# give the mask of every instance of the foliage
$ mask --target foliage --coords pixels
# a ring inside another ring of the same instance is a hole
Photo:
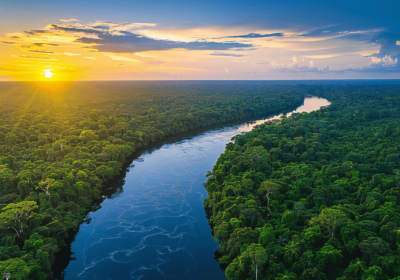
[[[139,148],[168,136],[206,126],[249,117],[254,117],[292,108],[301,104],[306,91],[292,86],[279,86],[250,82],[235,83],[169,82],[96,82],[58,83],[15,83],[1,82],[0,88],[0,276],[10,271],[12,279],[44,279],[52,277],[51,267],[55,260],[55,256],[72,230],[76,230],[85,217],[92,202],[100,197],[105,182],[119,174],[128,157]],[[243,213],[241,219],[226,220],[227,224],[220,226],[217,232],[221,239],[230,238],[224,233],[240,227],[243,222],[252,227],[258,216],[251,211]],[[267,158],[260,156],[258,149],[248,155],[249,164],[254,160],[267,162]],[[242,186],[249,189],[248,181]]]
[[[289,118],[282,117],[279,124],[268,123],[257,126],[253,131],[234,137],[209,174],[206,186],[209,196],[203,203],[211,225],[214,231],[233,219],[241,220],[241,228],[225,227],[219,250],[221,265],[226,266],[226,279],[254,279],[252,267],[240,263],[250,245],[259,247],[255,254],[266,255],[268,260],[259,271],[258,279],[396,279],[400,273],[400,246],[400,86],[343,86],[305,86],[311,94],[326,98],[333,103],[328,107],[311,113],[296,114]]]

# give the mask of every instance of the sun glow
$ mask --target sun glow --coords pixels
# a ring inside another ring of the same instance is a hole
[[[42,71],[45,73],[43,73],[45,77],[49,79],[53,77],[55,74],[51,72],[53,70],[51,69],[46,69]]]

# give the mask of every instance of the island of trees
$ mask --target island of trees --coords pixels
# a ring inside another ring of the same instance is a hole
[[[106,182],[119,173],[130,155],[139,148],[168,136],[200,127],[248,117],[254,117],[296,107],[302,103],[308,87],[283,86],[254,83],[226,83],[120,82],[47,83],[5,83],[0,83],[0,278],[41,280],[52,278],[52,268],[56,254],[65,243],[65,239],[76,230],[84,219],[91,204],[100,198]],[[265,223],[257,222],[277,218],[283,209],[278,207],[275,192],[271,192],[270,209],[276,212],[266,220],[267,208],[256,198],[254,206],[247,211],[257,211],[256,223],[248,224],[238,215],[238,227],[246,226],[245,231],[251,230],[257,236]],[[230,203],[238,198],[244,203],[254,194],[237,192],[222,196],[223,182],[232,168],[227,166],[220,175],[216,174],[217,182],[213,184],[210,180],[210,198],[207,209],[214,203]],[[234,165],[232,176],[241,176],[246,168],[254,168],[250,165],[245,167]],[[219,228],[226,227],[216,213],[213,223]],[[382,191],[377,198],[382,205],[386,205],[387,195]],[[386,188],[389,177],[380,174],[384,187],[379,182],[378,187]],[[229,264],[237,255],[224,255],[224,263]],[[363,201],[371,201],[367,185],[363,194]],[[385,224],[389,235],[393,221],[386,219]],[[300,226],[308,214],[302,214],[296,227]],[[257,169],[257,173],[272,169],[267,161],[265,169]],[[229,240],[218,233],[223,245]],[[248,242],[249,247],[258,242],[258,238]],[[280,192],[284,193],[283,184],[278,182]],[[396,127],[390,127],[392,135],[396,135]],[[304,204],[305,213],[312,205]],[[214,211],[226,212],[223,206]],[[286,233],[285,238],[292,238],[292,234]],[[263,274],[264,265],[260,262],[260,268]],[[391,111],[385,111],[384,119]],[[321,151],[316,149],[317,158]],[[371,117],[377,117],[374,111]],[[393,102],[392,110],[396,108]]]
[[[400,86],[352,86],[307,86],[308,93],[326,98],[333,103],[328,107],[311,113],[296,114],[289,118],[283,117],[279,124],[269,123],[258,126],[253,131],[234,137],[209,174],[206,186],[209,196],[203,203],[214,235],[220,241],[220,249],[215,253],[229,280],[255,279],[320,280],[332,279],[343,280],[373,280],[400,279],[400,111]]]

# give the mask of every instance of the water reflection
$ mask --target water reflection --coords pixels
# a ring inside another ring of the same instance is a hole
[[[204,279],[213,280],[226,279],[217,262],[213,258],[214,251],[218,248],[218,244],[212,237],[203,208],[203,200],[208,195],[203,185],[207,179],[203,176],[211,169],[227,143],[234,135],[251,130],[254,126],[273,119],[279,119],[281,115],[246,123],[220,127],[187,137],[173,138],[144,152],[125,170],[123,174],[107,185],[102,202],[93,206],[93,210],[88,216],[86,223],[82,224],[70,248],[73,253],[72,258],[65,250],[64,257],[68,258],[69,264],[59,279],[165,279]],[[293,112],[311,111],[330,104],[327,100],[313,97],[305,99],[304,105]],[[61,260],[59,266],[63,264],[59,255],[57,260]]]

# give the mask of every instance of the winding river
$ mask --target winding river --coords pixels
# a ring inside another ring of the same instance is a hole
[[[208,195],[203,185],[206,181],[205,174],[212,169],[217,159],[233,136],[250,130],[256,125],[272,119],[279,119],[281,115],[255,121],[241,121],[199,132],[193,131],[182,136],[171,137],[141,152],[135,158],[124,174],[110,183],[101,203],[95,205],[71,242],[57,257],[55,268],[55,279],[116,280],[135,279],[149,280],[160,279],[186,280],[190,279],[213,280],[226,279],[214,257],[214,253],[219,243],[213,239],[203,208],[203,200]],[[291,112],[310,112],[330,104],[328,100],[315,97],[307,97],[302,106]]]

